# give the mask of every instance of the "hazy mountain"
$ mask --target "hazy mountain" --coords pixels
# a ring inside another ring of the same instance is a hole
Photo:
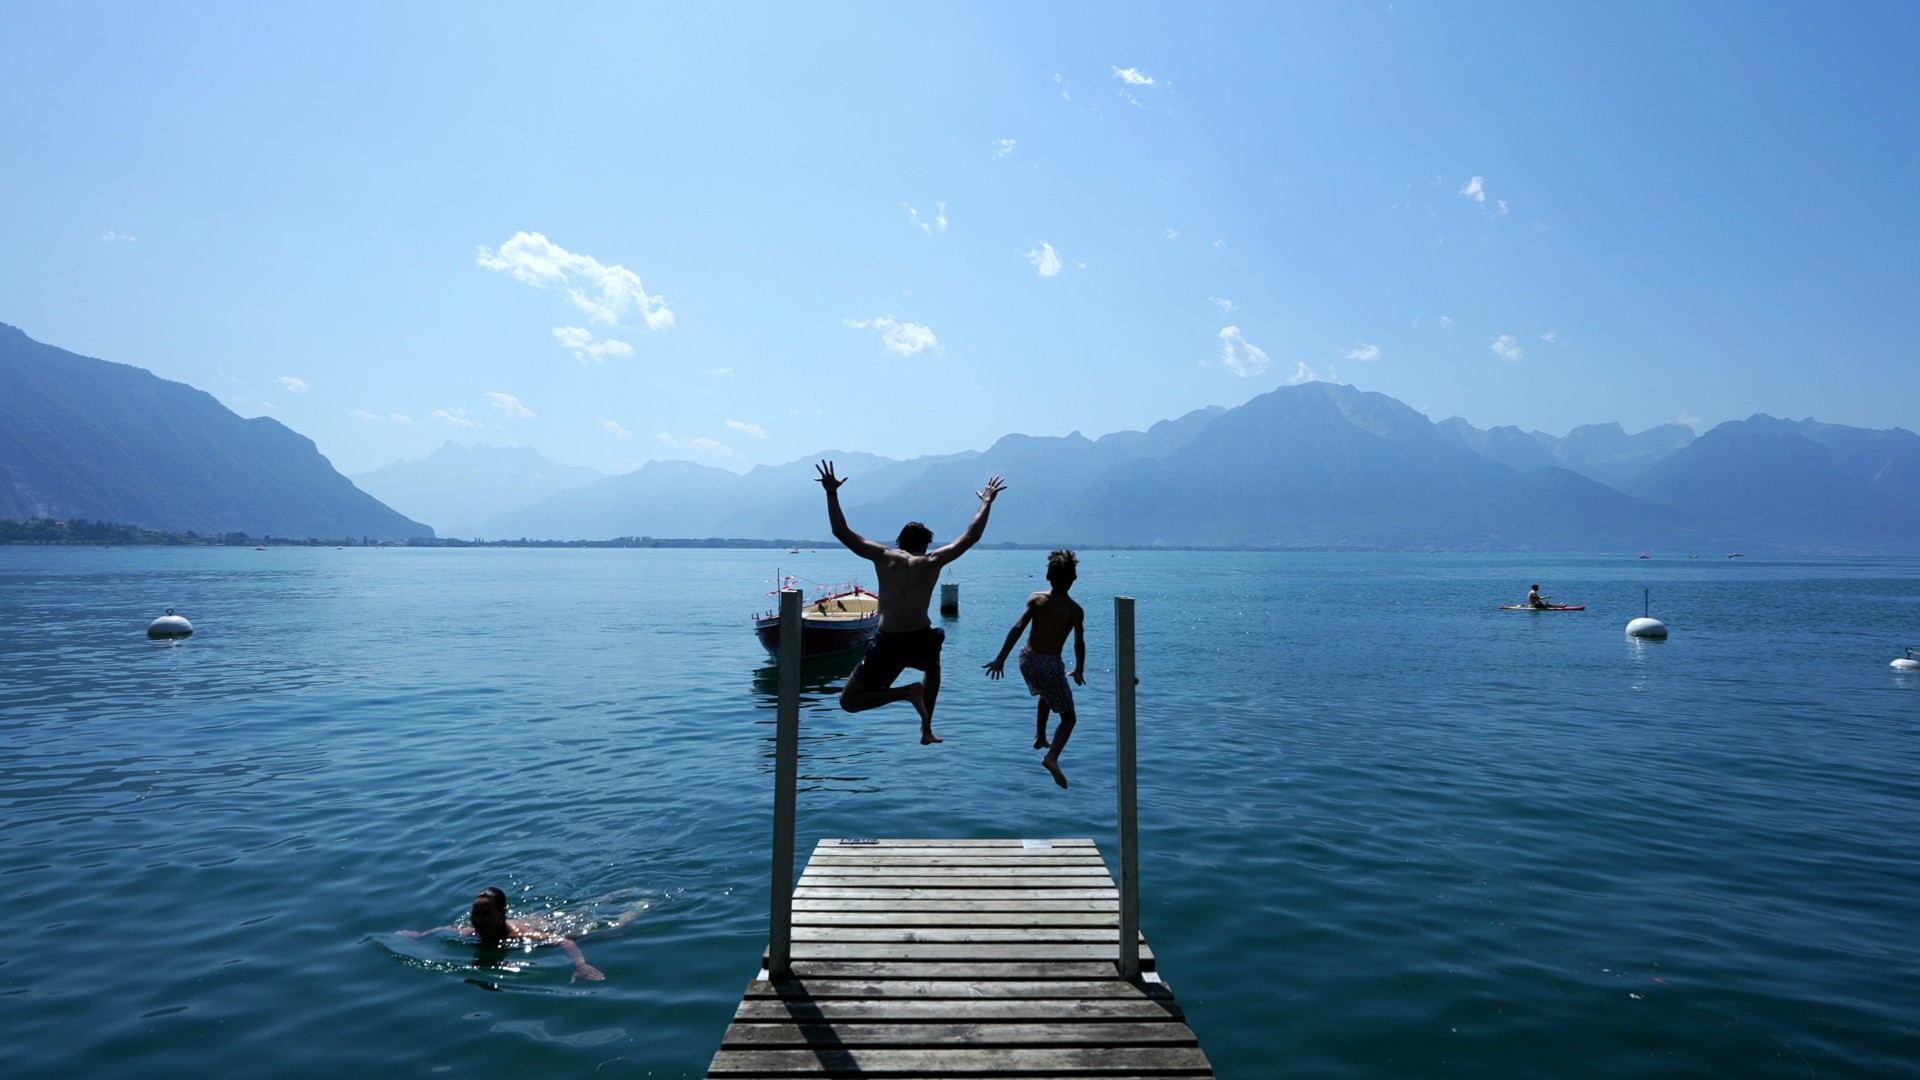
[[[1690,427],[1676,423],[1664,424],[1630,436],[1617,422],[1577,427],[1551,447],[1557,464],[1607,485],[1621,488],[1675,452],[1689,445],[1695,437]]]
[[[1759,414],[1747,420],[1722,424],[1656,465],[1627,488],[1632,494],[1715,522],[1728,538],[1728,546],[1742,549],[1906,553],[1920,552],[1920,437],[1901,429],[1877,432],[1807,421],[1795,423]]]
[[[350,477],[360,488],[394,508],[433,525],[441,536],[474,537],[477,523],[532,505],[558,492],[590,483],[607,475],[594,468],[556,464],[529,447],[460,446],[449,441],[424,459],[394,463]]]
[[[1684,515],[1634,499],[1570,472],[1552,468],[1525,473],[1483,456],[1395,399],[1333,384],[1312,383],[1268,392],[1218,418],[1195,438],[1162,460],[1129,462],[1100,477],[1058,527],[1062,538],[1087,543],[1300,547],[1430,547],[1492,549],[1618,549],[1645,544],[1649,533],[1676,536],[1689,528]]]
[[[1515,426],[1498,426],[1485,430],[1478,429],[1459,417],[1453,417],[1434,425],[1441,435],[1492,460],[1524,472],[1560,465],[1552,446],[1559,441],[1537,432],[1528,433]]]
[[[171,531],[330,539],[361,537],[391,540],[433,536],[433,530],[390,509],[340,475],[309,440],[270,418],[243,419],[202,391],[131,366],[84,357],[34,341],[17,328],[0,323],[0,517],[85,518]]]
[[[1564,438],[1537,431],[1525,432],[1515,426],[1502,426],[1482,431],[1457,416],[1435,425],[1442,435],[1490,459],[1525,472],[1551,466],[1561,467],[1615,488],[1622,487],[1667,456],[1689,444],[1695,437],[1690,427],[1675,423],[1666,424],[1629,436],[1617,422],[1576,427]]]

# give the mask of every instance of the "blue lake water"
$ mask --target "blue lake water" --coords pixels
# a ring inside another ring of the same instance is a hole
[[[850,717],[833,706],[840,670],[810,668],[802,734],[800,852],[822,836],[1092,836],[1115,866],[1111,597],[1138,599],[1142,928],[1221,1077],[1920,1076],[1920,677],[1888,666],[1904,645],[1920,645],[1920,560],[1086,552],[1076,594],[1089,609],[1089,678],[1061,792],[1038,767],[1025,688],[979,676],[1039,578],[1044,552],[974,551],[955,567],[963,607],[949,629],[937,747],[922,747],[905,705]],[[748,623],[778,569],[826,585],[865,568],[844,552],[0,548],[0,891],[11,926],[0,962],[0,1023],[12,1076],[701,1076],[766,943],[774,677]],[[490,959],[441,936],[411,942],[392,931],[451,923],[486,884],[505,887],[518,910],[558,909],[607,981],[575,983],[557,951]],[[198,627],[183,644],[149,643],[143,628],[170,606]],[[1535,582],[1582,613],[1500,612]],[[1648,590],[1669,641],[1626,639]],[[591,935],[626,911],[639,914],[623,936]]]

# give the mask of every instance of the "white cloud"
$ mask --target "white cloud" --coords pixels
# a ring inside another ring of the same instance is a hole
[[[401,413],[377,414],[364,409],[356,409],[350,415],[363,420],[373,422],[388,422],[409,425],[417,423],[409,416]]]
[[[507,272],[517,280],[537,288],[558,288],[565,292],[577,307],[589,314],[591,321],[618,326],[625,315],[638,311],[649,330],[663,329],[674,324],[674,316],[663,298],[646,294],[639,276],[619,265],[605,265],[590,256],[567,251],[538,233],[517,232],[495,252],[483,246],[478,249],[476,263],[485,269]]]
[[[1336,382],[1335,373],[1330,366],[1325,378],[1315,372],[1304,362],[1299,362],[1294,373],[1284,381],[1289,385],[1298,385],[1309,382]]]
[[[1053,80],[1056,85],[1060,87],[1060,96],[1065,100],[1071,101],[1070,87],[1066,83],[1062,75],[1056,72],[1053,76]]]
[[[1168,228],[1162,231],[1165,238],[1171,241],[1179,238],[1180,234],[1178,230],[1174,228]]]
[[[631,436],[631,432],[614,419],[602,419],[599,424],[603,429],[618,438],[626,438]]]
[[[944,213],[945,203],[940,201],[936,206],[935,216],[930,220],[922,220],[916,207],[902,204],[909,214],[911,224],[927,235],[931,235],[936,231],[944,233],[948,223]]]
[[[1381,354],[1380,348],[1375,345],[1362,343],[1341,351],[1346,359],[1358,361],[1370,361],[1378,358]]]
[[[1540,340],[1544,341],[1550,344],[1565,346],[1568,343],[1565,337],[1552,329],[1539,335]]]
[[[763,439],[767,438],[767,433],[764,429],[757,425],[736,420],[729,419],[725,421],[725,426],[730,429],[738,431],[755,438]]]
[[[989,143],[995,159],[1004,158],[1013,152],[1017,144],[1015,139],[1010,138],[996,139]]]
[[[697,437],[685,440],[685,445],[702,453],[717,456],[733,455],[734,451],[731,447],[707,437]]]
[[[440,409],[433,412],[430,418],[452,426],[468,428],[485,428],[484,423],[473,419],[462,409],[456,407],[451,409]]]
[[[735,374],[735,369],[730,366],[724,366],[715,369],[711,369],[710,373],[716,377],[727,378],[732,378]]]
[[[1135,67],[1123,69],[1113,65],[1112,69],[1113,75],[1127,85],[1132,86],[1151,86],[1155,84],[1154,78]]]
[[[944,350],[931,329],[924,325],[910,322],[902,323],[889,315],[867,320],[844,319],[844,324],[855,329],[873,328],[881,331],[884,345],[889,350],[903,356],[910,356],[930,350],[937,355],[944,355]]]
[[[1692,416],[1683,411],[1674,420],[1669,422],[1684,425],[1691,427],[1696,427],[1702,422],[1702,418],[1696,416]]]
[[[629,357],[634,356],[634,349],[628,343],[615,339],[596,340],[592,332],[584,328],[567,326],[552,328],[552,334],[559,343],[573,352],[576,358],[583,364],[589,361],[604,362],[608,356]]]
[[[669,433],[662,432],[657,435],[658,439],[670,447],[678,448],[680,444],[678,439]]]
[[[137,242],[137,237],[125,234],[121,234],[116,231],[109,230],[107,233],[103,234],[100,238],[103,243],[128,243]]]
[[[1524,358],[1524,350],[1512,335],[1502,334],[1491,343],[1490,347],[1493,352],[1505,360],[1516,363]]]
[[[1035,267],[1041,277],[1053,277],[1060,273],[1062,265],[1059,255],[1050,243],[1043,242],[1040,248],[1026,253],[1026,257]]]
[[[535,419],[537,414],[524,406],[516,396],[500,392],[485,392],[484,396],[495,406],[501,409],[508,419]]]
[[[309,386],[305,381],[296,377],[283,376],[276,378],[277,382],[290,392],[295,393],[308,393]]]
[[[1474,176],[1469,181],[1457,194],[1483,204],[1487,198],[1484,188],[1483,178],[1479,176]]]
[[[1506,215],[1509,211],[1508,203],[1504,200],[1496,200],[1497,210],[1493,216],[1497,217]]]
[[[1227,246],[1226,240],[1217,238],[1212,245],[1215,249],[1225,249]]]
[[[1447,315],[1441,315],[1437,321],[1439,326],[1443,329],[1450,329],[1453,325],[1453,319]]]
[[[1266,353],[1246,340],[1237,326],[1230,326],[1221,330],[1218,336],[1222,343],[1220,361],[1231,372],[1242,377],[1250,377],[1263,371],[1269,366],[1270,360]]]
[[[1221,314],[1227,314],[1235,310],[1235,305],[1230,299],[1214,296],[1210,296],[1208,299],[1210,303],[1216,307]]]

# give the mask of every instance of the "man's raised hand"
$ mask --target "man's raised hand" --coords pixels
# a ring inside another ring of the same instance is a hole
[[[991,504],[997,495],[1005,489],[1001,476],[993,475],[988,480],[984,491],[976,492],[977,497],[981,499],[984,503]]]
[[[823,486],[827,494],[833,494],[839,487],[845,483],[847,478],[835,476],[833,462],[824,459],[816,466],[818,482]]]

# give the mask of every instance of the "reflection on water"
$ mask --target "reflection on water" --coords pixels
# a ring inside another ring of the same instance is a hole
[[[870,743],[850,738],[849,725],[841,721],[852,716],[839,707],[839,695],[844,683],[866,653],[857,648],[825,656],[803,659],[800,671],[799,791],[877,792],[885,789],[872,781],[867,763],[878,752]],[[765,726],[760,754],[762,771],[771,772],[774,761],[780,668],[777,661],[770,661],[754,671],[753,681],[756,709],[766,711],[756,722]]]

